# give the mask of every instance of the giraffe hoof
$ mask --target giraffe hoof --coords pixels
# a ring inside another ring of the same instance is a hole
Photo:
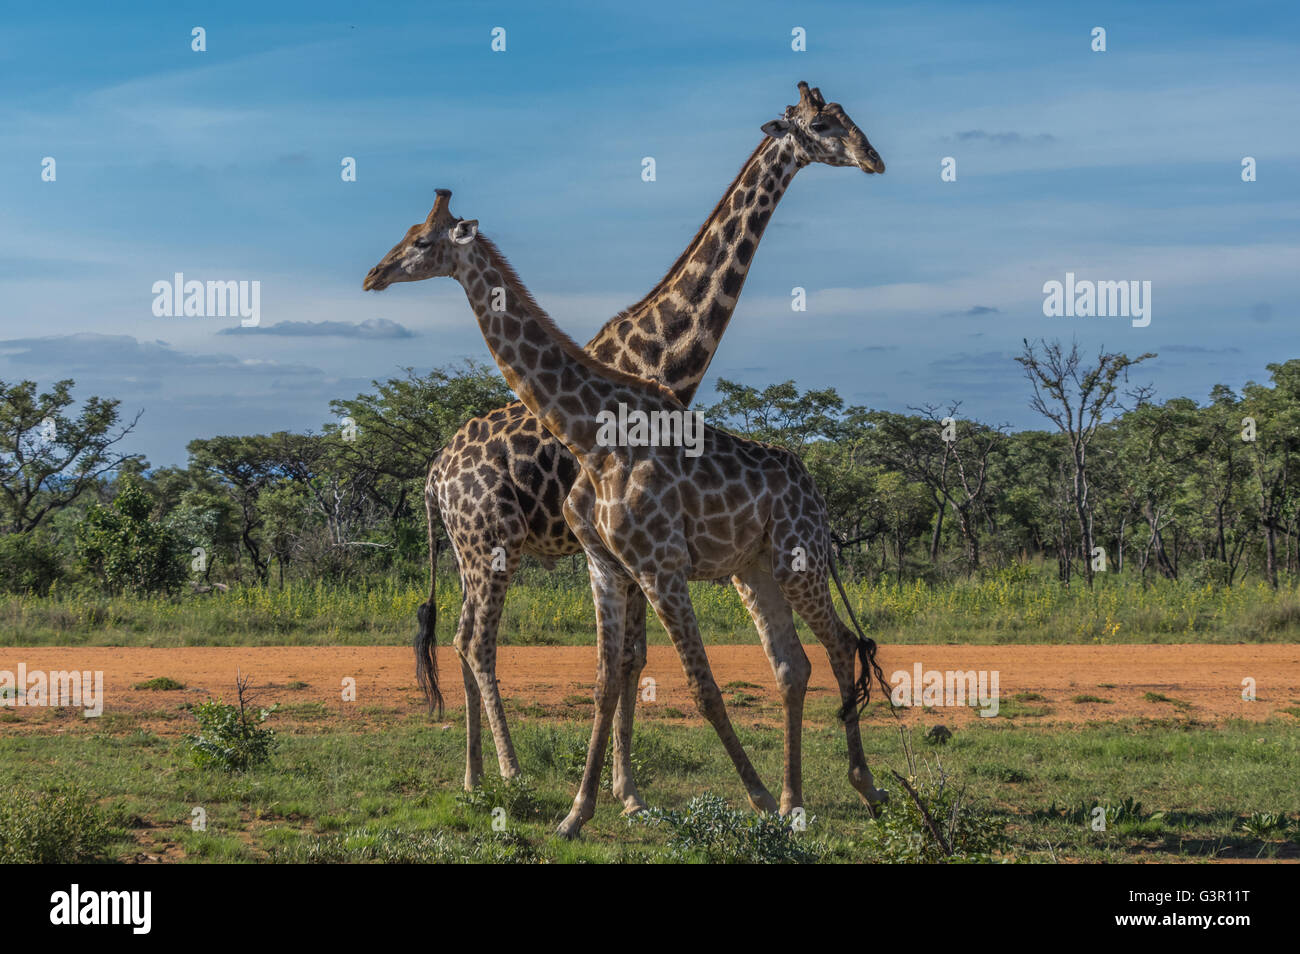
[[[571,813],[561,823],[556,832],[557,836],[566,840],[573,840],[578,836],[582,823],[580,818]]]
[[[774,814],[778,813],[778,805],[776,801],[770,793],[765,791],[755,794],[749,794],[748,800],[753,810],[758,813],[763,814]]]
[[[638,797],[630,797],[624,800],[624,806],[622,812],[623,816],[628,817],[637,815],[647,811],[649,807]]]

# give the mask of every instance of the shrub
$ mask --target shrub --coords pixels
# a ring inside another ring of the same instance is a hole
[[[258,709],[255,715],[249,707],[246,693],[248,681],[241,679],[237,681],[238,705],[230,705],[214,699],[195,705],[192,711],[200,727],[199,733],[185,735],[194,763],[201,767],[215,767],[229,772],[242,771],[269,760],[278,741],[272,729],[262,727],[276,707]]]
[[[101,858],[109,838],[109,831],[104,815],[86,794],[75,788],[62,788],[38,793],[13,791],[0,796],[0,863],[66,864],[93,861]]]
[[[133,688],[137,690],[162,691],[177,691],[185,689],[185,685],[182,683],[169,677],[156,677],[134,684]]]
[[[1107,826],[1113,827],[1120,824],[1139,825],[1149,822],[1160,822],[1166,817],[1163,811],[1147,812],[1141,803],[1129,796],[1116,803],[1089,802],[1085,800],[1058,808],[1054,800],[1045,814],[1049,818],[1060,818],[1072,825],[1089,825],[1097,818],[1096,809],[1102,808]]]
[[[51,587],[63,574],[58,550],[47,540],[32,533],[14,533],[0,535],[0,592],[46,596]]]
[[[1275,812],[1255,812],[1241,820],[1238,826],[1242,831],[1259,840],[1267,840],[1274,837],[1285,837],[1290,829],[1291,825],[1290,819],[1285,815]]]
[[[476,789],[458,794],[456,798],[457,803],[474,811],[489,813],[498,808],[504,808],[508,819],[523,821],[539,821],[543,813],[537,793],[531,781],[523,776],[507,781],[496,775],[485,775]]]
[[[986,862],[994,860],[994,854],[1007,848],[1008,840],[1003,822],[969,805],[962,792],[949,784],[951,780],[940,767],[937,778],[916,779],[912,783],[917,795],[948,844],[952,854],[946,855],[936,840],[916,803],[903,791],[896,792],[882,808],[874,824],[869,827],[866,840],[863,845],[876,861],[893,863]]]
[[[634,817],[644,823],[669,829],[668,850],[674,860],[713,863],[816,863],[826,851],[821,844],[805,835],[794,832],[790,820],[773,814],[762,814],[732,809],[719,795],[706,794],[694,797],[682,810],[653,809]]]

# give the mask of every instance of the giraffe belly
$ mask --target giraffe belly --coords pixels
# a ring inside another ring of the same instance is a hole
[[[750,533],[740,533],[739,538],[705,532],[698,525],[687,529],[695,531],[687,533],[687,547],[690,561],[688,579],[723,581],[756,565],[771,566],[770,549],[758,528],[752,528]]]
[[[530,534],[524,544],[523,553],[540,560],[547,569],[552,569],[558,559],[581,552],[582,548],[577,539],[566,527],[563,533],[550,534],[543,536]]]

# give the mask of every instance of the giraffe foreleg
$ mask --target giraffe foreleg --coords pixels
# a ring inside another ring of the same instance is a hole
[[[777,812],[778,805],[757,774],[732,726],[720,691],[712,674],[690,600],[686,577],[681,573],[660,572],[642,579],[642,588],[649,602],[672,639],[679,655],[698,708],[714,728],[735,766],[745,786],[750,805],[758,812]]]
[[[559,826],[558,835],[565,838],[575,838],[582,826],[594,816],[597,796],[612,723],[623,686],[623,648],[628,582],[614,561],[588,550],[588,558],[590,579],[597,616],[597,675],[594,693],[594,720],[583,776],[571,810]]]
[[[633,814],[645,810],[646,806],[636,787],[632,762],[632,742],[635,708],[640,690],[640,678],[646,662],[646,599],[635,583],[629,583],[625,607],[621,665],[622,690],[619,697],[613,741],[614,748],[612,778],[612,793],[623,805],[624,814]]]

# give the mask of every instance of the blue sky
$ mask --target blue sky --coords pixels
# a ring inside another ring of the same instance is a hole
[[[77,379],[77,395],[104,394],[144,413],[131,444],[157,465],[182,463],[191,437],[322,427],[331,397],[351,396],[408,365],[421,370],[488,355],[460,289],[448,279],[362,293],[363,275],[430,206],[435,187],[454,189],[453,211],[479,220],[558,322],[580,340],[654,284],[679,253],[803,78],[846,107],[888,163],[884,177],[816,165],[800,173],[774,217],[699,401],[710,402],[716,378],[835,387],[848,401],[886,409],[961,401],[964,413],[995,423],[1037,427],[1014,356],[1023,337],[1077,337],[1085,347],[1161,354],[1141,375],[1163,395],[1203,398],[1213,384],[1266,379],[1265,364],[1300,355],[1295,331],[1300,280],[1300,9],[1292,4],[672,3],[642,5],[425,3],[138,3],[9,8],[0,42],[0,381]],[[180,271],[188,278],[261,281],[261,331],[224,334],[238,319],[154,317],[152,286]],[[1152,321],[1044,318],[1042,284],[1070,272],[1092,279],[1152,281]],[[280,322],[328,322],[308,334],[267,333]],[[791,312],[791,287],[807,288],[808,311]],[[357,158],[357,182],[340,180],[341,157]],[[958,181],[940,181],[942,157],[957,158]],[[1258,181],[1241,182],[1241,157],[1257,159]],[[656,157],[657,181],[641,181],[641,157]],[[1089,49],[1095,26],[1107,29],[1107,52]],[[207,52],[191,51],[192,27],[206,29]],[[794,26],[807,30],[807,52],[790,50]],[[41,181],[44,156],[56,158],[57,181]],[[506,28],[506,52],[489,49],[495,26]]]

